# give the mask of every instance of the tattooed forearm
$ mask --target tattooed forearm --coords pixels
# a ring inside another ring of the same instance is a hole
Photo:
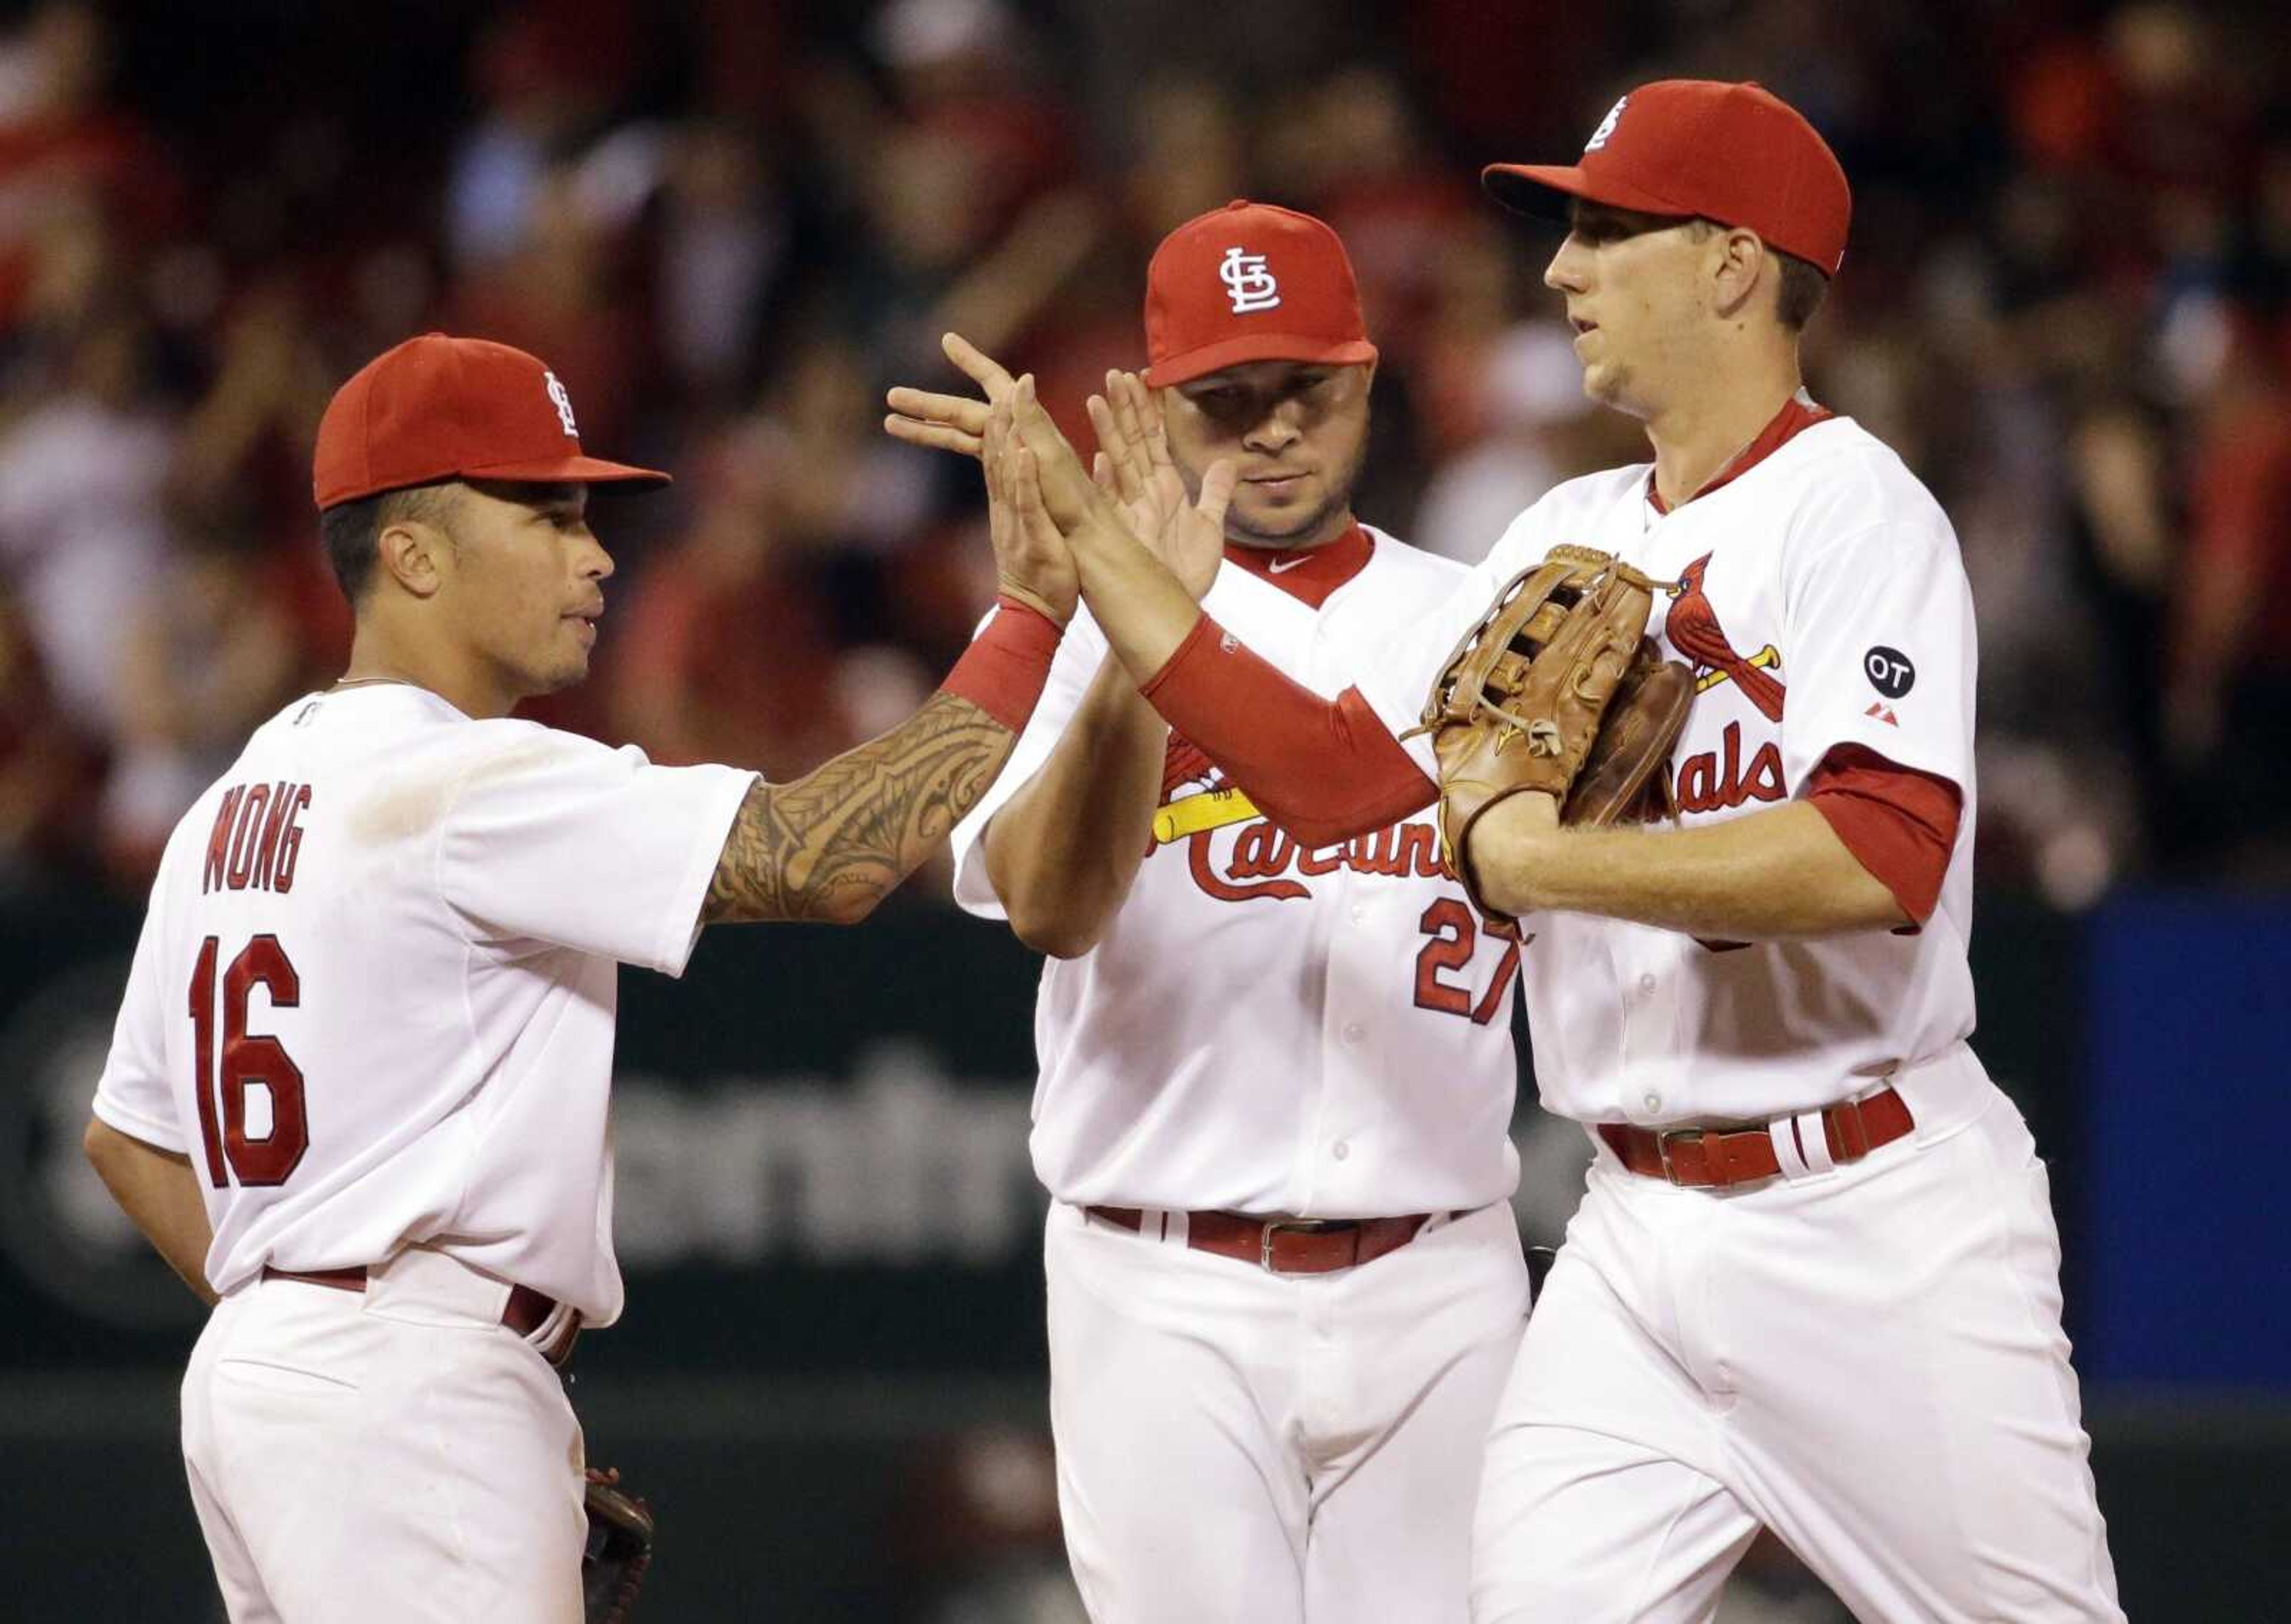
[[[706,922],[810,919],[848,924],[864,918],[921,862],[990,785],[1014,746],[1015,736],[969,701],[936,693],[908,721],[790,784],[752,785],[728,834],[702,915]]]

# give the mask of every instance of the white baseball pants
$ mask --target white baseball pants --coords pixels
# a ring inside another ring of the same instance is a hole
[[[1507,1202],[1429,1226],[1408,1244],[1363,1266],[1317,1275],[1285,1275],[1184,1246],[1181,1213],[1166,1240],[1107,1226],[1062,1202],[1052,1205],[1046,1240],[1052,1413],[1065,1544],[1094,1624],[1459,1624],[1467,1618],[1470,1529],[1483,1444],[1527,1313],[1529,1288],[1516,1226]]]
[[[2122,1621],[2060,1313],[2059,1251],[2045,1170],[2017,1109],[1965,1057],[1897,1081],[1919,1123],[1915,1135],[1830,1172],[1718,1192],[1679,1188],[1625,1170],[1604,1146],[1522,1348],[1490,1440],[1475,1529],[1473,1618],[1481,1624],[1679,1624],[1712,1618],[1725,1578],[1762,1524],[1772,1528],[1866,1622]]]
[[[439,1253],[409,1250],[371,1277],[366,1293],[284,1279],[256,1280],[220,1303],[196,1347],[182,1388],[183,1443],[193,1500],[233,1624],[577,1624],[583,1614],[579,1567],[585,1534],[583,1438],[557,1374],[534,1347],[498,1322],[503,1288]]]

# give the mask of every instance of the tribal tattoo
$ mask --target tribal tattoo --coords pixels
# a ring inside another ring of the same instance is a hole
[[[1014,734],[969,701],[937,692],[906,722],[787,784],[752,784],[734,821],[703,909],[703,922],[805,920],[849,923],[862,919],[921,863],[990,785],[1016,743]]]

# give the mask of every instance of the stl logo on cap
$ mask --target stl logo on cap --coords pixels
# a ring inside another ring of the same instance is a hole
[[[1614,133],[1629,99],[1628,94],[1618,100],[1597,127],[1584,149],[1586,153],[1602,150]]]
[[[576,438],[578,434],[569,393],[552,370],[544,373],[546,392],[555,408],[566,435]]]
[[[1218,275],[1227,289],[1234,314],[1243,314],[1275,309],[1281,304],[1278,282],[1270,270],[1265,254],[1250,254],[1239,245],[1229,248],[1218,268]]]

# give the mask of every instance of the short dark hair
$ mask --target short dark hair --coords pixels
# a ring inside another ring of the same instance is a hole
[[[1780,280],[1776,308],[1779,323],[1792,332],[1802,332],[1821,303],[1829,285],[1829,277],[1810,261],[1774,249],[1780,263]]]
[[[1780,325],[1792,333],[1802,332],[1822,301],[1829,278],[1810,261],[1766,243],[1765,247],[1780,266],[1775,311]],[[1698,240],[1726,227],[1706,217],[1695,217],[1690,223]]]
[[[378,560],[378,538],[382,529],[400,521],[438,522],[449,510],[448,480],[389,490],[335,504],[320,512],[320,537],[330,567],[344,595],[354,607],[361,601],[372,583]]]

